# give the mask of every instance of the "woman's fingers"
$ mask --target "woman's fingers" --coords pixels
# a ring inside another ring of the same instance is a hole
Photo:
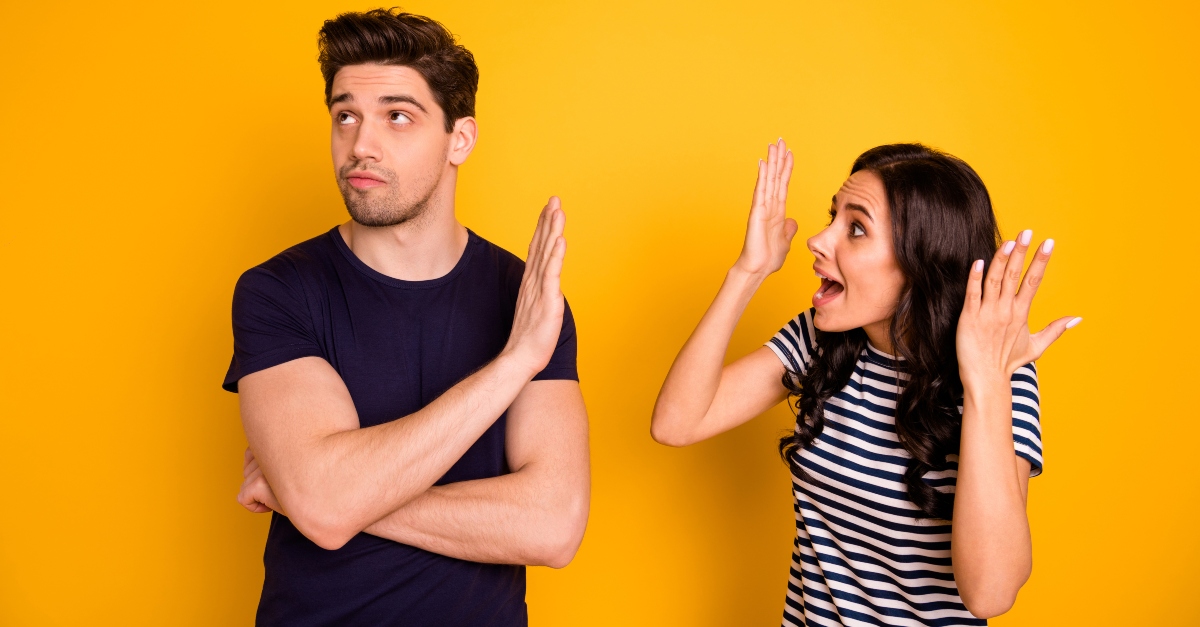
[[[979,308],[983,293],[984,261],[981,259],[973,262],[970,269],[968,279],[964,305],[964,311],[974,311]]]
[[[768,206],[774,197],[778,170],[778,153],[776,144],[770,144],[768,147],[768,155],[766,167],[766,171],[764,195],[764,201]]]
[[[758,170],[755,188],[752,200],[752,206],[751,215],[754,215],[755,210],[765,205],[766,175],[766,164],[761,158],[758,163]]]
[[[1000,298],[1010,300],[1017,294],[1024,268],[1024,264],[1032,235],[1032,230],[1024,230],[1018,235],[1011,253],[1008,257],[1004,270]]]
[[[794,219],[786,218],[784,224],[784,234],[790,248],[790,244],[798,230],[798,224]]]
[[[1015,303],[1017,312],[1027,317],[1033,299],[1044,277],[1054,245],[1054,239],[1047,239],[1036,249],[1033,260],[1025,273],[1024,278],[1017,293]]]
[[[1005,241],[997,250],[989,266],[983,283],[982,300],[986,302],[994,302],[998,300],[1001,293],[1005,266],[1015,246],[1015,241]]]
[[[780,181],[777,194],[780,206],[780,213],[784,215],[786,208],[786,201],[794,164],[794,158],[791,151],[787,150],[784,157],[781,172]],[[786,144],[782,147],[786,150]]]
[[[1084,320],[1080,317],[1067,316],[1056,320],[1047,325],[1044,329],[1031,336],[1031,347],[1035,353],[1030,361],[1036,360],[1041,357],[1051,344],[1062,336],[1066,330],[1072,328]]]

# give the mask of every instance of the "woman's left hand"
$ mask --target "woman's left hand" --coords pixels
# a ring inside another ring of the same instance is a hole
[[[1013,241],[1005,242],[996,253],[984,280],[982,259],[975,262],[969,275],[966,296],[956,335],[960,375],[965,390],[988,385],[1009,385],[1010,378],[1016,369],[1041,357],[1045,350],[1067,330],[1083,319],[1069,316],[1053,321],[1037,334],[1030,334],[1028,317],[1034,295],[1043,279],[1054,244],[1049,238],[1039,247],[1022,282],[1022,271],[1033,231],[1025,230]]]

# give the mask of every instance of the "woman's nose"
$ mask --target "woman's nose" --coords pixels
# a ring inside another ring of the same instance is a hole
[[[808,248],[813,255],[819,258],[828,258],[830,250],[828,246],[827,238],[828,228],[826,228],[805,241]]]

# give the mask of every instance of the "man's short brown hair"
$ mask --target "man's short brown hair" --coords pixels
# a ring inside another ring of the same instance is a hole
[[[454,36],[439,22],[426,17],[403,12],[395,8],[345,13],[325,22],[319,33],[319,62],[325,82],[325,98],[327,106],[331,105],[333,79],[344,66],[365,64],[398,65],[410,67],[422,75],[444,113],[446,133],[451,132],[457,119],[474,115],[475,99],[479,77],[479,72],[471,52],[456,42]]]

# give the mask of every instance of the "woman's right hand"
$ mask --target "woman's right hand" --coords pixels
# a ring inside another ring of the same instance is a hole
[[[764,277],[780,269],[790,249],[791,242],[799,227],[794,220],[786,217],[786,200],[793,164],[793,156],[782,139],[769,146],[767,162],[760,160],[757,179],[743,247],[734,267],[752,275]]]

